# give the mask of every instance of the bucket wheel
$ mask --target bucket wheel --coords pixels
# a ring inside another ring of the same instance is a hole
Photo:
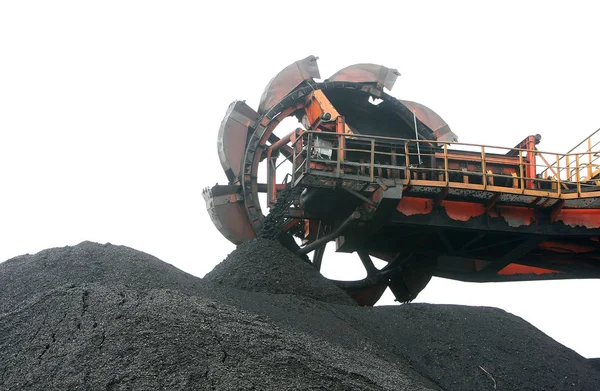
[[[361,280],[352,281],[330,280],[346,292],[359,304],[365,306],[374,306],[388,287],[398,303],[408,303],[414,300],[430,281],[436,266],[436,257],[420,254],[400,254],[391,259],[386,266],[380,269],[376,268],[369,253],[362,251],[356,252],[368,276]],[[314,251],[312,263],[315,268],[320,271],[325,250],[325,245]]]
[[[243,101],[235,101],[229,107],[219,129],[218,144],[219,160],[230,183],[206,188],[203,193],[211,220],[219,231],[234,244],[240,244],[257,237],[276,239],[307,261],[307,253],[314,252],[312,262],[319,271],[324,249],[321,241],[307,240],[299,247],[291,235],[303,229],[303,224],[309,221],[339,219],[351,215],[339,228],[355,224],[358,192],[341,194],[316,186],[304,188],[297,182],[298,167],[312,160],[307,158],[312,139],[305,140],[301,138],[303,131],[412,138],[432,140],[456,137],[441,120],[429,109],[417,103],[398,100],[383,90],[391,90],[399,74],[397,70],[374,64],[358,64],[343,68],[322,82],[315,57],[309,56],[286,67],[267,84],[256,112]],[[430,270],[405,259],[409,256],[402,256],[403,262],[390,260],[388,266],[380,270],[375,268],[368,253],[359,253],[368,274],[366,279],[359,281],[333,281],[363,305],[374,305],[388,286],[394,292],[397,301],[410,302],[431,278]],[[277,126],[289,118],[295,118],[300,127],[286,134],[275,135],[276,130],[288,130]],[[320,140],[323,146],[309,152],[316,153],[316,159],[334,159],[326,140]],[[286,195],[287,190],[313,190],[313,206],[308,197],[301,199],[301,195]],[[259,171],[266,174],[266,183],[259,181]],[[282,172],[291,165],[291,174]],[[264,206],[268,207],[269,213],[263,214]],[[365,197],[361,196],[358,203],[363,204]],[[287,200],[295,202],[291,207]]]

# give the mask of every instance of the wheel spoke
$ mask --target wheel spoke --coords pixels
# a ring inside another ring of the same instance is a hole
[[[379,271],[374,265],[371,258],[368,253],[359,250],[358,254],[361,261],[367,273],[368,278],[369,277],[374,277]]]
[[[322,247],[318,248],[314,251],[313,258],[313,265],[319,272],[321,269],[323,256],[327,245],[327,243],[324,243]]]

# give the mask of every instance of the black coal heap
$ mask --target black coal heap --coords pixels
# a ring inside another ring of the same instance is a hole
[[[147,254],[126,247],[85,242],[76,246],[46,250],[37,254],[17,257],[0,264],[0,390],[94,389],[103,390],[205,389],[213,390],[494,390],[598,390],[600,375],[594,363],[559,344],[523,320],[496,308],[416,304],[373,308],[357,307],[345,294],[276,243],[258,239],[240,247],[203,280],[187,274]]]

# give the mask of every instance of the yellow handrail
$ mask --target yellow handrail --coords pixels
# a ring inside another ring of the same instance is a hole
[[[312,133],[318,133],[320,140],[328,140],[332,142],[331,150],[336,152],[337,158],[333,164],[338,178],[360,167],[361,172],[368,168],[368,179],[371,183],[378,177],[387,175],[396,178],[397,174],[388,174],[392,172],[404,172],[403,177],[397,177],[407,184],[413,182],[421,182],[433,186],[444,186],[474,189],[514,192],[521,194],[546,194],[551,197],[570,198],[583,196],[591,192],[600,193],[600,189],[592,179],[596,175],[600,175],[600,164],[595,164],[600,154],[589,149],[592,144],[588,141],[588,150],[582,152],[563,154],[516,148],[502,147],[468,143],[454,143],[429,140],[404,139],[391,137],[309,131],[305,131],[291,144],[294,154],[292,158],[294,179],[299,171],[297,165],[305,166],[304,172],[311,170],[308,166],[311,161],[317,162],[324,167],[329,167],[329,162],[309,157],[298,159],[299,154],[312,150]],[[500,165],[514,165],[517,170],[514,174],[488,171],[488,167],[494,167]],[[404,148],[405,161],[404,166],[390,163],[398,156],[396,146],[402,144]],[[347,158],[353,153],[360,154],[369,160],[368,164],[353,161]],[[501,178],[517,180],[517,187],[496,185]],[[471,162],[460,169],[450,167],[449,160],[453,161],[453,167],[462,162]],[[308,148],[302,148],[299,152],[297,142],[308,143]],[[349,140],[364,141],[364,146],[346,142]],[[461,147],[476,147],[479,151],[456,149]],[[345,160],[341,158],[340,144],[344,145]],[[418,155],[410,148],[421,145]],[[423,165],[421,161],[431,159],[431,163]],[[552,156],[551,163],[544,155]],[[536,173],[535,177],[530,177],[532,171]],[[473,179],[476,183],[468,183]]]

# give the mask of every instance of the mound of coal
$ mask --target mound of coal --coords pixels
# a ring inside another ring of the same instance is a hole
[[[184,272],[148,254],[123,246],[103,245],[91,242],[84,242],[78,245],[44,250],[34,255],[19,256],[0,264],[0,313],[7,312],[17,304],[37,295],[65,284],[76,286],[89,283],[125,285],[132,289],[163,288],[176,288],[181,291],[191,292],[197,289],[199,279]]]
[[[349,349],[275,323],[265,317],[228,304],[229,291],[219,292],[212,286],[148,255],[125,247],[85,242],[77,246],[47,250],[35,255],[21,256],[0,264],[0,386],[0,390],[54,389],[133,390],[173,389],[264,390],[301,390],[330,389],[335,390],[428,389],[426,380],[395,362],[382,359],[375,351],[367,349]]]
[[[587,390],[600,389],[600,374],[594,371],[588,360],[555,341],[521,318],[496,308],[448,305],[412,304],[395,308],[385,308],[372,314],[363,324],[364,329],[372,331],[371,338],[387,345],[390,350],[404,357],[416,370],[444,388],[460,390],[485,390],[497,385],[497,389],[512,390]]]
[[[125,247],[85,242],[77,246],[47,250],[37,254],[18,257],[0,264],[0,390],[57,389],[129,390],[133,389],[306,390],[494,390],[540,390],[598,390],[600,374],[591,361],[562,346],[523,320],[498,309],[417,304],[369,308],[316,300],[298,285],[288,292],[283,284],[276,289],[242,289],[244,284],[232,285],[206,281],[193,277],[147,254]],[[258,266],[268,253],[289,256],[274,244],[257,241],[234,252],[227,262],[244,254],[259,254]],[[279,272],[289,282],[300,267],[290,260],[293,266],[283,263]],[[299,274],[317,289],[324,289],[306,275]],[[263,274],[245,274],[248,279],[265,278]]]
[[[241,245],[204,277],[206,281],[229,286],[248,291],[288,294],[307,297],[332,303],[355,305],[357,304],[342,290],[326,279],[314,268],[275,241],[266,239],[255,239]]]

